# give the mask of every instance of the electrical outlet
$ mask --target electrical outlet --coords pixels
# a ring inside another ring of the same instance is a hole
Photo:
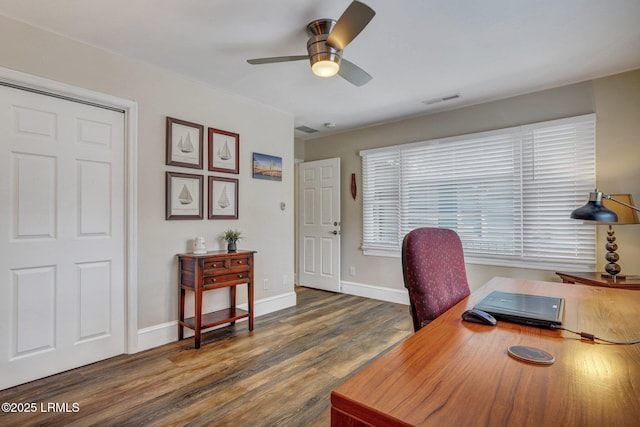
[[[356,270],[355,266],[350,266],[349,271],[349,275],[351,276],[355,276],[356,274]]]
[[[269,279],[265,279],[267,278],[263,279],[263,289],[267,290],[268,288],[269,290]]]

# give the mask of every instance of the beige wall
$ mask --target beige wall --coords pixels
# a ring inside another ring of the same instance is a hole
[[[61,37],[0,16],[0,66],[137,102],[139,111],[138,217],[139,231],[138,328],[144,328],[177,320],[178,311],[177,262],[174,254],[189,250],[188,242],[197,235],[205,236],[209,249],[223,249],[223,244],[216,239],[227,227],[238,228],[245,233],[246,239],[240,241],[240,248],[257,250],[255,265],[256,300],[265,299],[292,292],[294,271],[293,237],[294,233],[293,194],[293,118],[276,110],[216,88],[155,67]],[[202,124],[208,126],[240,133],[240,175],[216,174],[239,179],[239,220],[207,220],[165,221],[165,171],[176,171],[214,175],[208,171],[165,166],[165,120],[167,116]],[[254,151],[283,157],[284,174],[282,182],[255,180],[251,178],[251,156]],[[226,291],[212,291],[223,293],[205,298],[205,306],[219,303],[219,298],[227,298]],[[263,290],[263,279],[269,279],[269,289]],[[244,289],[238,302],[247,302]],[[286,202],[286,211],[280,210],[280,202]]]
[[[362,207],[360,194],[353,201],[349,192],[350,175],[355,172],[361,187],[361,161],[358,152],[365,149],[477,132],[591,113],[597,113],[597,181],[600,189],[609,193],[631,193],[640,206],[640,69],[632,72],[502,100],[358,130],[304,142],[304,148],[298,149],[307,161],[336,157],[340,157],[343,183],[341,200],[342,220],[341,276],[343,281],[399,289],[403,289],[400,259],[394,258],[363,256],[360,248],[362,229]],[[470,287],[477,288],[493,276],[523,277],[544,280],[559,280],[553,271],[519,269],[467,264]],[[640,274],[640,225],[616,226],[622,270],[629,274]],[[604,264],[605,227],[599,226],[598,266],[601,271]],[[357,270],[355,276],[348,275],[351,265]]]

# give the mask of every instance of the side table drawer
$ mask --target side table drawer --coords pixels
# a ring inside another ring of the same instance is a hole
[[[204,262],[203,268],[206,273],[207,272],[209,271],[224,270],[229,268],[229,259],[217,259],[219,260],[205,261]]]
[[[233,258],[231,259],[230,260],[230,268],[247,267],[248,269],[249,263],[249,258]]]
[[[204,276],[204,285],[210,285],[241,280],[248,280],[250,271],[240,271],[238,272],[230,273],[221,275],[211,276]]]

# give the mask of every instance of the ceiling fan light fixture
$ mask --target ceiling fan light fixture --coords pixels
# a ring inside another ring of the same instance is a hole
[[[331,77],[337,74],[340,68],[341,57],[340,52],[326,44],[327,34],[319,34],[321,35],[311,36],[307,43],[307,49],[313,73],[320,77]]]
[[[312,70],[314,74],[320,77],[330,77],[334,76],[338,73],[339,69],[339,62],[332,60],[320,60],[312,64]]]

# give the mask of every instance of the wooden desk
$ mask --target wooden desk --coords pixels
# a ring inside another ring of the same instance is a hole
[[[191,253],[178,255],[179,263],[180,302],[179,311],[178,334],[180,341],[184,338],[183,329],[186,327],[194,330],[194,345],[196,349],[200,348],[201,330],[227,323],[233,324],[237,319],[248,318],[249,330],[253,330],[254,324],[254,316],[253,301],[254,297],[253,272],[253,255],[256,251],[239,251],[235,252],[219,251],[211,251],[204,254],[195,254]],[[230,299],[230,304],[229,308],[205,314],[202,313],[202,295],[204,291],[229,287]],[[248,303],[248,311],[236,308],[236,285],[247,283]],[[186,290],[194,291],[194,316],[185,319],[185,296]]]
[[[578,284],[583,284],[593,286],[609,287],[613,288],[630,289],[640,290],[640,277],[636,276],[630,276],[626,278],[618,278],[614,279],[608,278],[602,278],[601,273],[595,272],[555,272],[563,281],[563,283]]]
[[[640,292],[579,285],[569,286],[558,283],[501,278],[495,278],[385,355],[373,362],[334,390],[331,395],[331,426],[536,426],[636,426],[640,416],[640,345],[607,345],[582,342],[574,335],[564,331],[542,329],[503,322],[494,327],[460,321],[461,313],[495,290],[565,297],[566,301],[564,327],[613,340],[627,341],[640,339],[638,316],[640,309]],[[507,347],[520,344],[541,348],[553,354],[557,361],[552,365],[536,365],[516,360],[508,355]]]

